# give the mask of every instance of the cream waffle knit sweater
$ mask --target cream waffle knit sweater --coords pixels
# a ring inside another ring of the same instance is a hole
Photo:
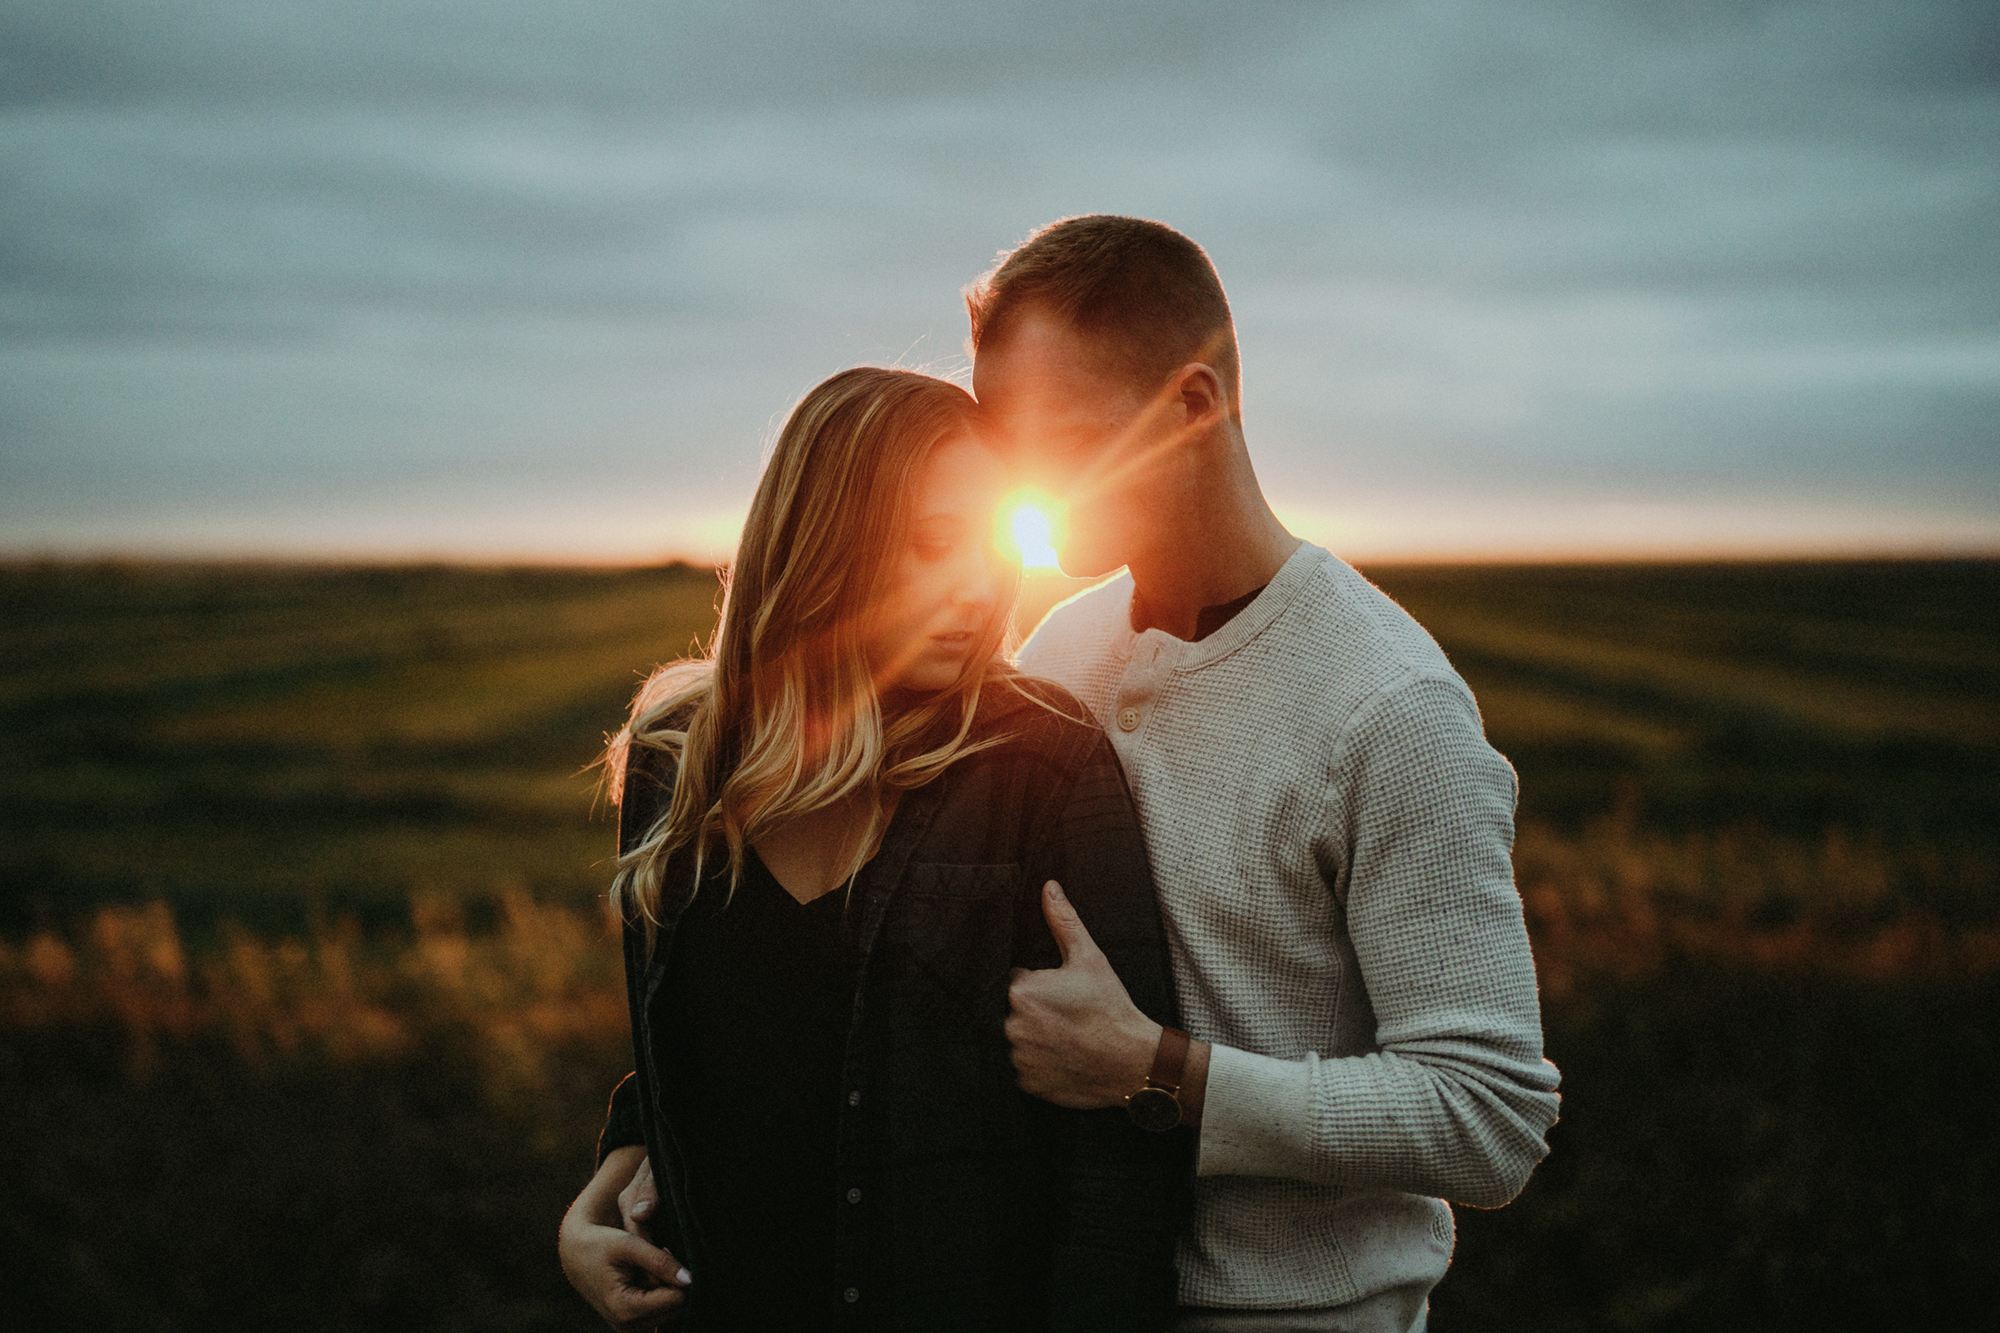
[[[1195,1217],[1178,1255],[1182,1303],[1238,1309],[1340,1306],[1402,1283],[1437,1281],[1448,1265],[1453,1235],[1448,1199],[1485,1207],[1509,1201],[1547,1150],[1542,1136],[1557,1117],[1557,1070],[1543,1059],[1536,981],[1510,861],[1516,786],[1511,766],[1486,743],[1473,697],[1429,635],[1395,603],[1328,551],[1303,543],[1263,592],[1221,629],[1196,644],[1130,626],[1131,579],[1124,575],[1055,609],[1020,653],[1022,669],[1064,684],[1090,707],[1117,746],[1137,801],[1161,899],[1181,1002],[1191,1032],[1214,1045],[1201,1136]]]

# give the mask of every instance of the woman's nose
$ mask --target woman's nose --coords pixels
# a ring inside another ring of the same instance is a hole
[[[982,552],[970,556],[962,565],[954,582],[953,599],[957,604],[988,610],[997,602],[1000,575],[993,561]]]

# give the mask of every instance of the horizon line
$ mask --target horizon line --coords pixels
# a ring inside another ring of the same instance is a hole
[[[420,569],[588,571],[615,572],[679,568],[721,574],[732,562],[688,554],[666,553],[622,557],[557,554],[552,552],[396,551],[200,551],[134,548],[104,548],[81,551],[0,551],[0,569],[152,567],[302,569]],[[1572,566],[1982,563],[2000,561],[2000,543],[1990,547],[1857,547],[1846,549],[1765,549],[1540,550],[1465,552],[1334,554],[1355,566]],[[1092,582],[1116,576],[1124,566],[1103,574],[1075,576],[1054,568],[1024,569],[1023,579]]]

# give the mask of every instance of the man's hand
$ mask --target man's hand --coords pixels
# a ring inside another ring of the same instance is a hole
[[[1051,880],[1042,891],[1044,914],[1062,957],[1061,967],[1049,970],[1014,969],[1010,989],[1011,1012],[1006,1028],[1021,1089],[1065,1108],[1092,1108],[1119,1104],[1146,1082],[1162,1028],[1136,1008],[1120,979],[1092,939],[1058,884]]]
[[[559,1233],[559,1255],[566,1277],[599,1314],[619,1333],[640,1333],[677,1321],[691,1277],[672,1254],[653,1245],[642,1233],[623,1229],[622,1191],[634,1184],[643,1166],[650,1181],[650,1165],[641,1146],[614,1150],[565,1215]]]

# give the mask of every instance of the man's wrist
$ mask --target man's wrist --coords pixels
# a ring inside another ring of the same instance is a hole
[[[1104,1090],[1110,1098],[1110,1104],[1121,1105],[1135,1092],[1147,1084],[1164,1027],[1142,1015],[1140,1021],[1132,1024]]]
[[[1163,1132],[1181,1124],[1183,1119],[1179,1096],[1191,1040],[1189,1033],[1177,1028],[1167,1027],[1162,1029],[1156,1045],[1152,1063],[1142,1086],[1128,1095],[1125,1104],[1127,1115],[1137,1127],[1153,1132]]]
[[[1119,1075],[1124,1081],[1117,1085],[1110,1104],[1123,1106],[1133,1094],[1148,1085],[1165,1027],[1148,1019],[1143,1033],[1135,1023],[1133,1041],[1128,1045],[1118,1064]],[[1210,1043],[1190,1038],[1175,1096],[1181,1107],[1180,1124],[1198,1129],[1204,1118],[1208,1077],[1212,1051]]]

